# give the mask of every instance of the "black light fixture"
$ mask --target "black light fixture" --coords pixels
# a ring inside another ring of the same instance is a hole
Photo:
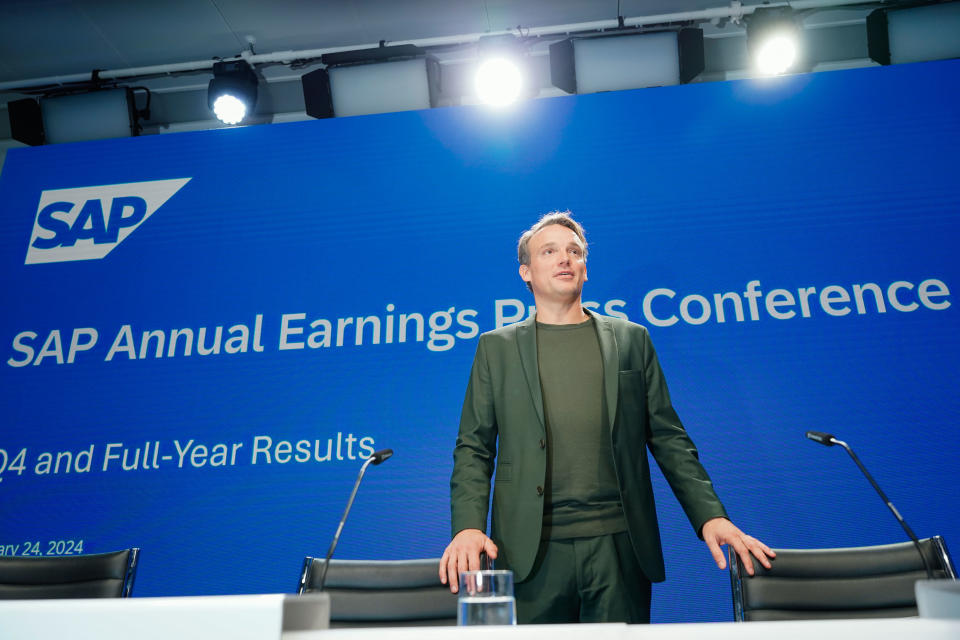
[[[308,116],[315,118],[334,118],[334,114],[328,69],[322,68],[307,73],[301,76],[301,82],[306,112]]]
[[[414,45],[383,46],[382,42],[380,47],[325,54],[320,59],[326,67],[305,74],[301,77],[306,113],[315,118],[339,117],[432,108],[436,106],[440,82],[439,62],[423,49]]]
[[[795,11],[788,7],[758,7],[746,19],[746,27],[747,47],[755,69],[763,75],[777,75],[803,67],[802,35],[804,30]]]
[[[218,119],[226,124],[238,124],[252,111],[256,103],[258,79],[251,66],[244,59],[216,62],[213,67],[214,78],[210,80],[208,87],[208,105]]]
[[[39,103],[35,98],[26,98],[9,102],[7,106],[11,133],[11,138],[28,145],[35,146],[44,144],[45,140],[43,128],[42,115]]]
[[[960,57],[960,2],[941,2],[907,7],[874,10],[866,18],[869,58],[883,65],[947,59]]]
[[[680,30],[570,38],[550,45],[551,82],[555,86],[569,93],[587,93],[673,85],[690,82],[705,68],[703,34],[699,28],[684,28]]]

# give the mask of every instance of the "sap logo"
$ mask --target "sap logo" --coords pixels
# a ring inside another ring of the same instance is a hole
[[[31,264],[85,260],[102,259],[186,184],[191,178],[174,179],[43,191],[41,196],[24,264]]]

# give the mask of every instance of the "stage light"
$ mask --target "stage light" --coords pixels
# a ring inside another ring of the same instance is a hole
[[[801,56],[801,38],[802,30],[792,9],[783,7],[757,8],[747,19],[747,44],[755,69],[763,75],[778,75],[799,67]]]
[[[438,61],[420,48],[413,45],[396,45],[322,55],[321,62],[328,66],[303,75],[301,79],[307,115],[318,118],[350,116],[431,108],[436,105],[440,73]]]
[[[493,106],[506,106],[516,101],[521,94],[523,86],[523,78],[520,70],[515,62],[506,58],[496,57],[479,62],[475,78],[475,86],[478,96],[483,103]]]
[[[237,124],[244,119],[247,111],[247,105],[242,101],[233,95],[229,94],[224,94],[219,96],[214,100],[213,107],[214,114],[218,119],[226,124]]]
[[[956,58],[960,56],[960,1],[902,8],[878,9],[870,13],[866,19],[869,57],[875,61],[884,65]]]
[[[704,50],[702,29],[685,28],[680,30],[639,34],[571,38],[550,45],[551,83],[569,93],[586,93],[674,85],[689,82],[704,70]]]
[[[504,107],[531,93],[526,72],[526,58],[523,42],[511,35],[504,36],[484,36],[477,41],[477,61],[474,79],[474,88],[476,97],[481,103],[497,107]]]
[[[776,34],[768,37],[758,48],[756,56],[756,63],[759,70],[766,75],[776,75],[784,72],[792,66],[797,57],[797,43],[795,38],[788,34]]]
[[[8,106],[12,138],[31,145],[51,144],[133,136],[139,134],[138,115],[132,89],[127,87],[106,89],[86,90],[78,93],[44,96],[37,100],[30,98],[11,102]]]
[[[238,124],[252,111],[257,99],[257,77],[250,65],[244,60],[234,60],[215,63],[213,67],[214,78],[210,80],[208,87],[208,106],[213,111],[217,118],[226,124]]]

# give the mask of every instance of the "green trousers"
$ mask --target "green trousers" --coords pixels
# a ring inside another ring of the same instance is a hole
[[[621,533],[594,537],[542,541],[531,575],[524,581],[515,585],[518,622],[535,624],[585,622],[610,622],[649,623],[650,614],[651,584],[640,569],[627,533]]]

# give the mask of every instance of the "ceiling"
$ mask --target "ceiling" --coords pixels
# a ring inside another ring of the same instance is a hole
[[[384,40],[398,41],[505,30],[616,19],[618,15],[643,16],[728,6],[727,2],[715,0],[509,0],[167,0],[161,2],[141,0],[0,0],[0,82],[102,69],[111,69],[232,56],[247,46],[247,37],[253,37],[258,52],[364,45]]]
[[[628,19],[627,25],[657,22],[656,16],[711,10],[730,12],[742,3],[703,0],[314,0],[0,0],[0,151],[20,144],[10,141],[6,102],[26,96],[17,89],[52,83],[50,77],[77,74],[72,80],[87,76],[93,70],[128,70],[135,67],[206,61],[239,55],[244,50],[260,55],[277,52],[373,46],[383,39],[388,44],[409,41],[423,44],[463,42],[463,47],[449,46],[441,50],[441,66],[450,74],[472,56],[463,48],[485,33],[518,32],[561,38],[557,25],[580,25],[573,28],[615,27],[618,14]],[[220,126],[207,110],[205,90],[212,73],[207,69],[128,78],[127,83],[148,86],[154,94],[150,120],[144,122],[144,134]],[[868,64],[863,18],[877,3],[818,9],[805,14],[805,27],[815,41],[820,65],[859,66]],[[297,69],[278,62],[256,66],[263,80],[257,110],[260,123],[305,118],[299,76],[311,67],[309,62]],[[735,21],[701,22],[706,38],[707,68],[698,81],[743,77],[747,65],[743,26]],[[541,57],[541,96],[561,94],[550,86],[546,56]],[[470,100],[454,90],[445,94],[443,104],[464,104]],[[741,5],[749,11],[762,2],[746,1]],[[825,2],[792,2],[794,6],[815,6]],[[678,17],[662,21],[676,24]]]

